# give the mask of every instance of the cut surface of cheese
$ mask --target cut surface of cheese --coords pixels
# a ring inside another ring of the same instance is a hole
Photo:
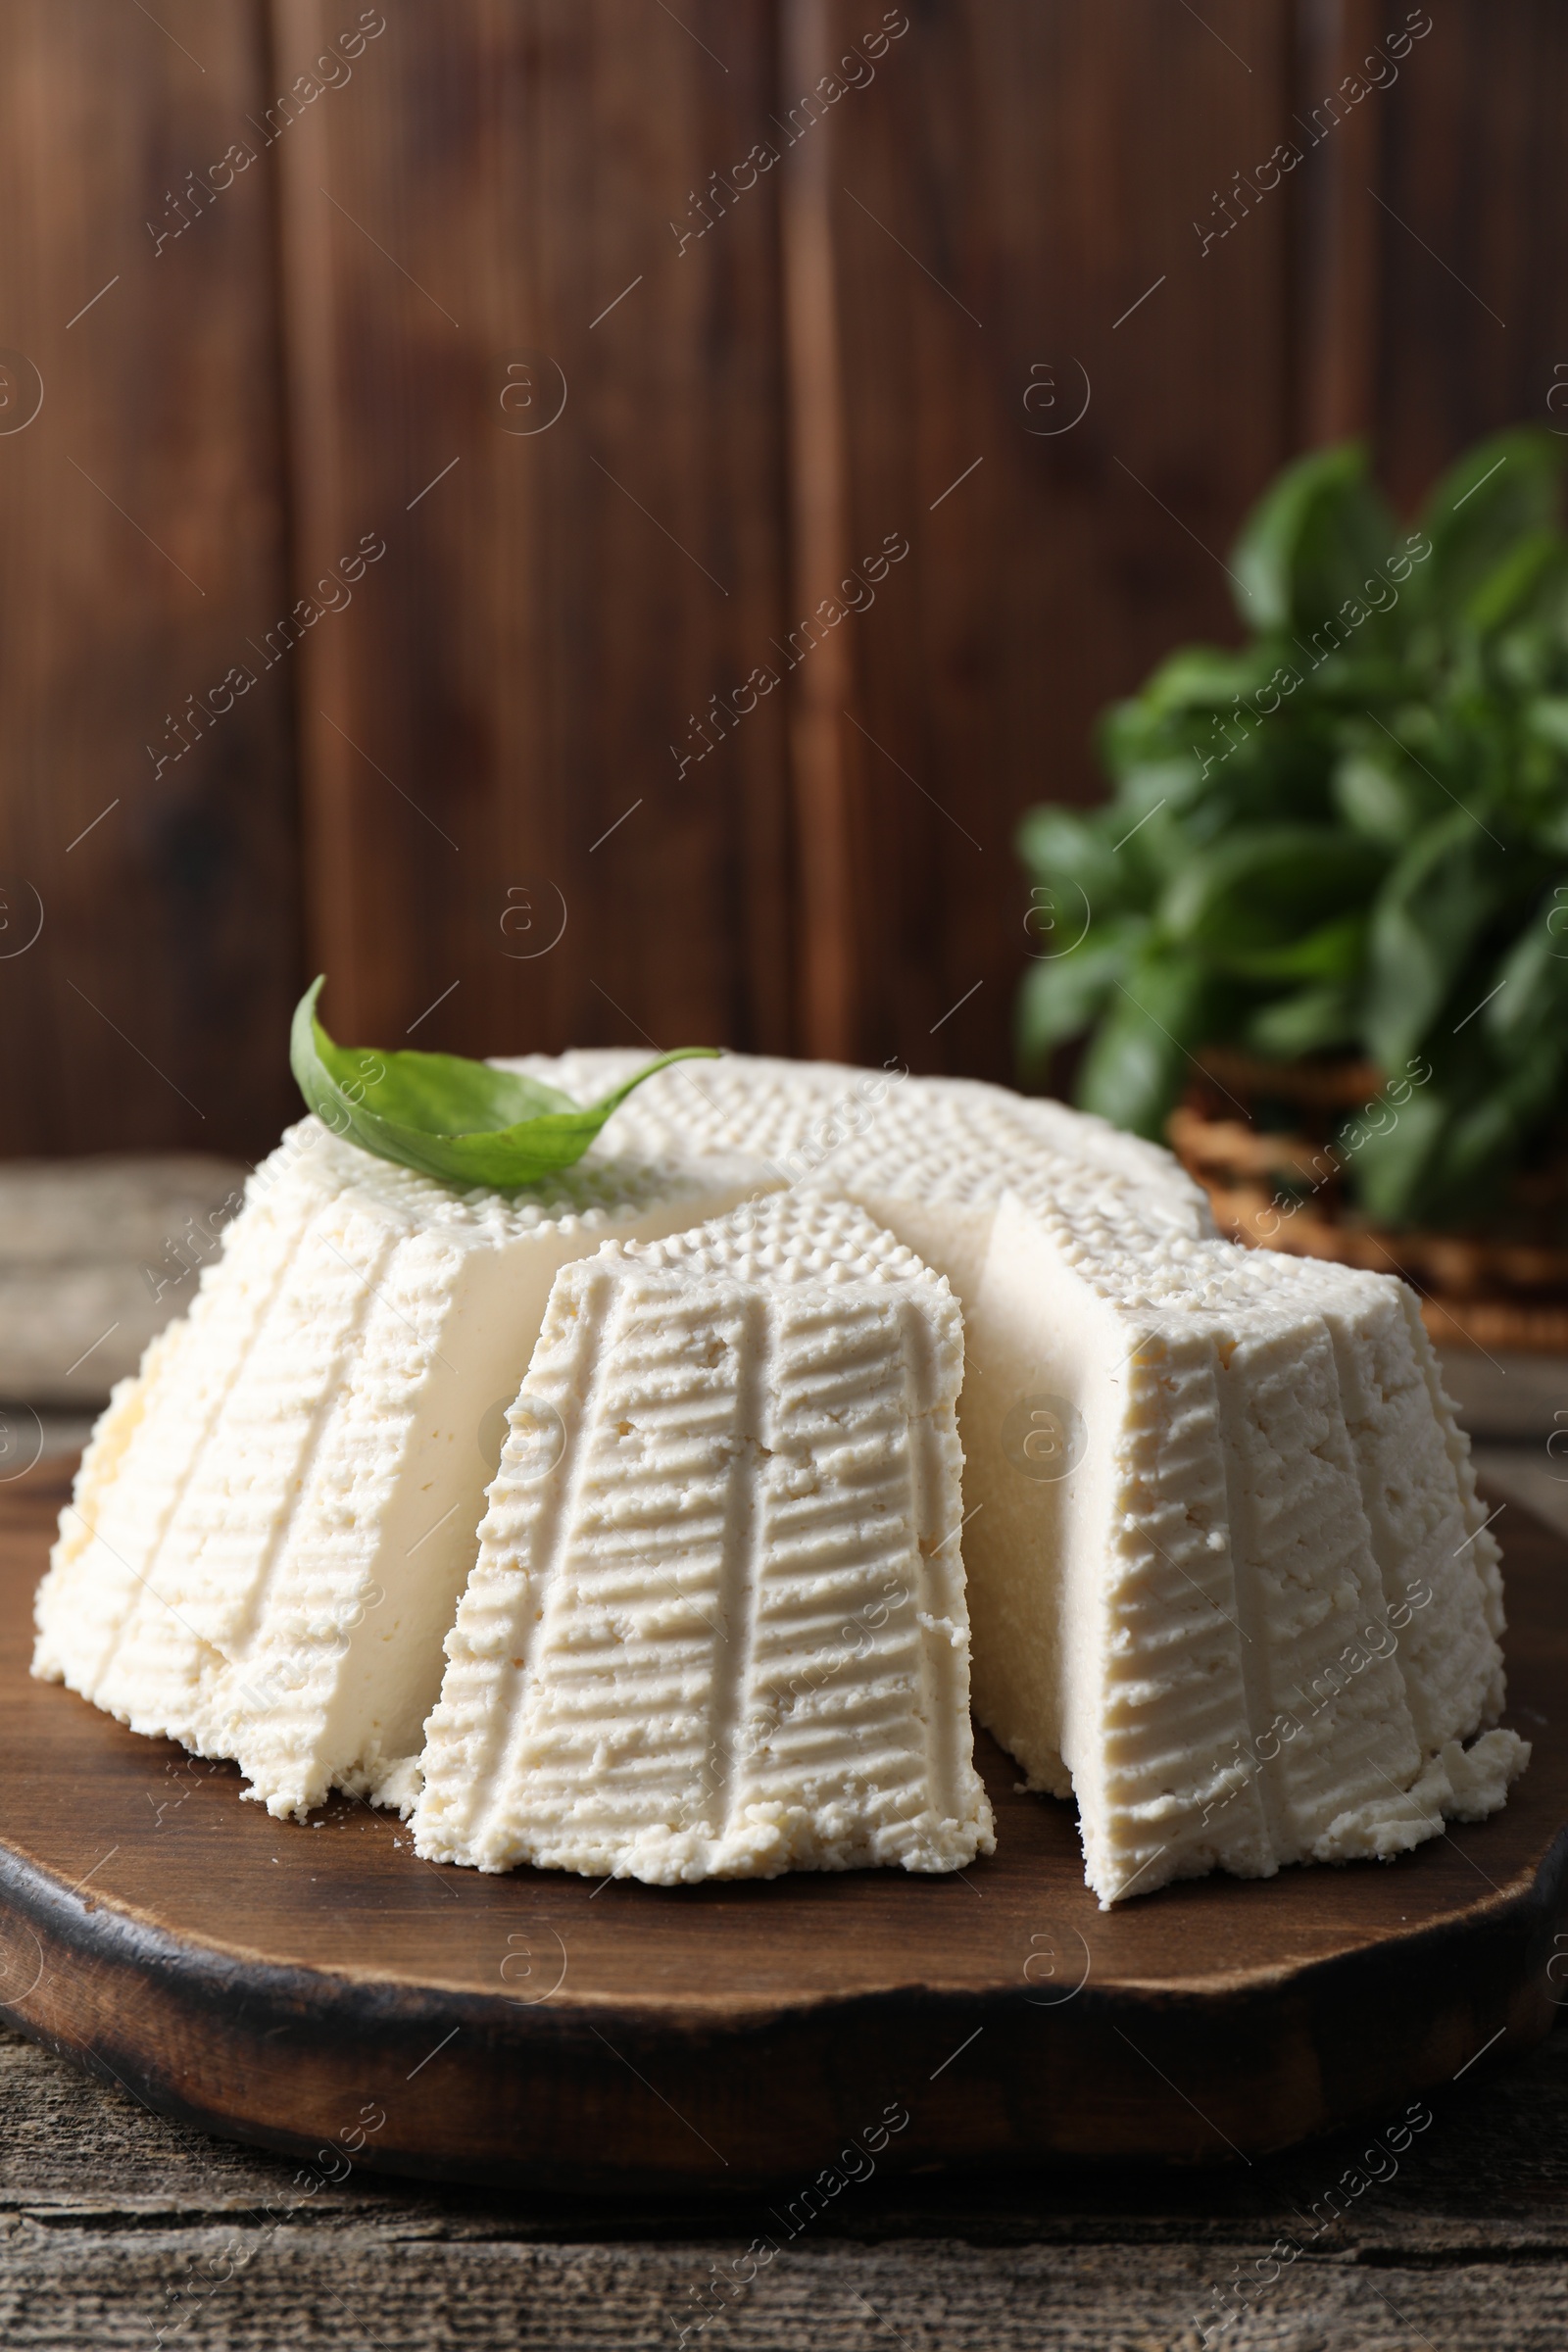
[[[156,1341],[137,1380],[121,1385],[86,1455],[37,1604],[36,1673],[63,1681],[137,1729],[238,1760],[273,1813],[304,1813],[336,1786],[368,1788],[414,1750],[441,1680],[441,1643],[474,1554],[483,1495],[557,1270],[612,1235],[651,1237],[689,1227],[770,1182],[758,1163],[720,1154],[650,1161],[600,1153],[519,1197],[458,1192],[363,1152],[306,1119],[261,1168],[188,1316]]]
[[[914,1871],[954,1870],[994,1845],[990,1808],[972,1762],[956,1406],[963,1357],[960,1316],[948,1285],[851,1202],[798,1197],[764,1201],[674,1241],[611,1245],[560,1274],[481,1530],[480,1555],[458,1612],[440,1702],[430,1720],[415,1832],[419,1854],[503,1871],[521,1861],[663,1883],[893,1863]],[[539,1421],[564,1431],[560,1456],[540,1471]]]

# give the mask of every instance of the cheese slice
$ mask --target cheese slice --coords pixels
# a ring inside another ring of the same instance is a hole
[[[1512,1731],[1489,1730],[1503,1700],[1496,1555],[1410,1294],[1391,1279],[1182,1239],[1151,1251],[1136,1226],[1058,1194],[1004,1202],[966,1322],[988,1378],[963,1421],[972,1495],[986,1501],[968,1544],[977,1712],[1042,1789],[1077,1796],[1088,1882],[1105,1903],[1214,1869],[1269,1877],[1285,1862],[1389,1856],[1499,1805],[1530,1751]]]
[[[895,1863],[912,1871],[950,1871],[994,1848],[991,1810],[972,1763],[956,1404],[963,1360],[961,1322],[949,1287],[852,1203],[797,1198],[765,1202],[672,1242],[609,1246],[558,1276],[452,1635],[441,1700],[430,1720],[415,1827],[418,1853],[499,1872],[523,1861],[662,1883]],[[559,1457],[541,1467],[540,1423],[564,1433]]]
[[[188,1317],[156,1342],[137,1380],[121,1386],[87,1454],[38,1600],[35,1672],[66,1683],[138,1730],[239,1761],[273,1814],[305,1813],[334,1786],[372,1788],[420,1745],[422,1722],[439,1690],[442,1641],[473,1558],[483,1495],[557,1270],[614,1235],[653,1237],[685,1228],[773,1182],[758,1163],[727,1154],[648,1160],[598,1153],[523,1195],[461,1194],[337,1140],[312,1118],[295,1127],[260,1171]]]

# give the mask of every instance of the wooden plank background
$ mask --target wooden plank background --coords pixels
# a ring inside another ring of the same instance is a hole
[[[259,0],[233,0],[220,11],[170,0],[160,19],[84,0],[8,0],[0,16],[0,342],[13,352],[0,424],[26,416],[35,370],[43,401],[33,420],[0,434],[0,869],[8,878],[5,943],[38,937],[21,952],[0,946],[0,1141],[8,1153],[161,1146],[256,1151],[276,1134],[290,1092],[276,1048],[301,962],[292,711],[286,691],[215,692],[288,594],[272,220],[261,173],[249,171],[210,204],[185,178],[220,162],[264,99],[267,25]],[[220,717],[194,715],[193,696],[210,707],[226,692],[232,706]]]
[[[305,978],[329,971],[328,1017],[346,1038],[474,1051],[702,1040],[1009,1076],[1011,1001],[1028,943],[1011,828],[1040,793],[1093,797],[1092,717],[1175,641],[1231,629],[1221,557],[1246,506],[1292,449],[1365,429],[1403,499],[1477,432],[1521,416],[1568,423],[1567,201],[1555,154],[1568,24],[1548,0],[1378,11],[1365,0],[1137,1],[988,0],[463,0],[438,12],[415,0],[167,0],[154,17],[95,0],[0,0],[0,943],[37,940],[0,957],[0,1152],[200,1145],[254,1154],[289,1113],[285,1016]],[[1282,141],[1301,162],[1261,187]]]
[[[1128,0],[1111,15],[1070,7],[929,10],[887,61],[880,83],[833,115],[851,549],[873,549],[889,528],[907,535],[914,551],[853,635],[855,677],[846,718],[858,968],[852,1056],[1008,1077],[1010,1003],[1026,947],[1027,888],[1009,854],[1017,813],[1040,794],[1094,794],[1087,740],[1096,711],[1180,637],[1228,627],[1227,584],[1217,556],[1239,513],[1285,455],[1282,384],[1284,275],[1280,213],[1202,257],[1187,215],[1205,210],[1217,168],[1269,153],[1283,91],[1284,13],[1222,0],[1204,12],[1211,34],[1163,0]],[[838,0],[840,32],[856,24],[858,0]]]
[[[393,7],[353,86],[306,115],[281,151],[301,578],[314,579],[369,529],[388,549],[349,611],[320,624],[300,650],[311,939],[344,1032],[480,1052],[556,1041],[743,1039],[783,1051],[790,1042],[783,698],[768,697],[718,750],[680,768],[691,714],[763,660],[782,610],[782,402],[776,217],[767,191],[682,249],[669,227],[710,167],[725,170],[754,142],[773,92],[771,10],[698,6],[683,17],[620,0],[480,0],[456,12]],[[337,21],[332,0],[281,0],[279,57],[310,59]]]

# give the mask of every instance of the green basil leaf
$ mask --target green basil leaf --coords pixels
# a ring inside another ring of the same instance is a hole
[[[1252,510],[1234,547],[1231,566],[1240,584],[1236,600],[1243,620],[1257,630],[1307,636],[1339,614],[1346,600],[1360,598],[1388,561],[1396,539],[1393,515],[1368,480],[1366,450],[1358,442],[1311,453],[1286,467]]]
[[[581,1157],[620,1102],[649,1076],[680,1058],[716,1055],[718,1049],[688,1048],[662,1054],[591,1106],[539,1080],[464,1057],[411,1051],[383,1052],[339,1047],[327,1034],[315,1011],[324,974],[306,992],[295,1011],[291,1036],[291,1067],[307,1105],[335,1133],[370,1152],[455,1186],[514,1191],[571,1165]]]
[[[1568,755],[1568,694],[1559,693],[1536,698],[1527,706],[1524,715],[1526,727],[1539,739],[1560,754]]]
[[[1436,612],[1458,617],[1486,579],[1527,534],[1552,530],[1558,519],[1564,453],[1562,442],[1546,428],[1515,427],[1489,437],[1464,454],[1433,489],[1422,515],[1422,525],[1434,551],[1428,563],[1419,567],[1422,595]]]
[[[1378,845],[1326,827],[1271,826],[1235,830],[1177,874],[1160,905],[1160,923],[1173,941],[1198,952],[1222,970],[1253,976],[1344,977],[1359,950],[1345,925],[1358,922],[1371,892],[1387,867],[1387,855]]]
[[[1111,831],[1112,809],[1079,811],[1049,806],[1029,810],[1019,826],[1015,844],[1021,860],[1036,877],[1041,891],[1049,895],[1048,918],[1066,940],[1078,936],[1093,920],[1119,910],[1139,896],[1137,874],[1132,862],[1118,855],[1114,844],[1137,818],[1130,818]]]
[[[1298,682],[1301,658],[1293,647],[1270,643],[1239,655],[1203,647],[1186,648],[1156,670],[1140,697],[1112,706],[1099,721],[1095,741],[1102,763],[1119,786],[1117,807],[1129,808],[1132,822],[1162,797],[1182,808],[1214,789],[1209,776],[1238,759],[1250,765],[1255,756],[1250,738],[1258,732],[1260,720],[1277,712]]]
[[[1115,985],[1107,1010],[1080,1066],[1074,1095],[1080,1106],[1152,1140],[1162,1140],[1166,1118],[1181,1095],[1197,1052],[1210,1036],[1222,1032],[1228,1007],[1213,977],[1188,958],[1154,952],[1140,958],[1125,981]]]
[[[1119,979],[1124,978],[1149,929],[1146,917],[1123,917],[1093,926],[1087,937],[1071,951],[1036,963],[1024,978],[1017,1004],[1017,1045],[1021,1068],[1029,1080],[1042,1081],[1055,1049],[1081,1034],[1101,1015]]]
[[[1458,1105],[1446,1131],[1430,1205],[1439,1217],[1462,1221],[1496,1212],[1499,1185],[1560,1092],[1565,1050],[1556,1035],[1537,1040],[1510,1069],[1488,1071],[1492,1083],[1471,1090]]]
[[[1103,769],[1118,783],[1140,768],[1191,755],[1190,744],[1184,741],[1184,730],[1173,727],[1167,715],[1152,710],[1141,696],[1114,703],[1100,715],[1094,733],[1095,747]],[[1199,762],[1192,760],[1195,773]]]
[[[1563,652],[1568,620],[1568,567],[1563,578],[1565,613],[1544,618],[1535,610],[1497,634],[1487,647],[1488,660],[1494,674],[1494,688],[1509,705],[1557,690],[1564,670]],[[1508,717],[1517,719],[1518,711],[1510,708]],[[1550,593],[1556,594],[1554,577]]]
[[[1359,976],[1364,965],[1368,924],[1366,916],[1359,911],[1336,918],[1275,949],[1261,949],[1235,958],[1230,967],[1250,978],[1348,983]]]
[[[1359,1205],[1377,1222],[1400,1227],[1420,1220],[1427,1200],[1426,1183],[1450,1116],[1450,1105],[1436,1082],[1429,1082],[1397,1108],[1397,1119],[1381,1132],[1371,1132],[1362,1121],[1363,1142],[1351,1152],[1339,1144]],[[1341,1136],[1355,1127],[1352,1120]]]
[[[1536,915],[1498,964],[1493,994],[1480,1020],[1484,1033],[1508,1054],[1544,1035],[1568,1033],[1568,887],[1559,886],[1538,909]]]
[[[1256,648],[1238,651],[1196,645],[1177,650],[1156,667],[1144,686],[1139,700],[1153,714],[1201,713],[1228,709],[1239,696],[1250,694],[1266,681],[1271,665]]]
[[[1121,832],[1159,811],[1179,812],[1201,795],[1204,774],[1200,760],[1190,756],[1135,762],[1120,779],[1114,809],[1124,820]]]
[[[1342,818],[1354,832],[1393,850],[1402,849],[1414,831],[1444,806],[1439,789],[1412,764],[1399,765],[1396,748],[1390,743],[1382,751],[1351,751],[1337,761],[1333,775],[1334,800]]]
[[[1250,1017],[1243,1032],[1244,1043],[1254,1053],[1266,1058],[1285,1062],[1353,1045],[1358,1041],[1358,992],[1344,985],[1329,984],[1300,990],[1264,1005]]]
[[[1366,1028],[1373,1055],[1388,1069],[1413,1055],[1469,962],[1481,933],[1504,900],[1509,886],[1504,853],[1464,809],[1454,809],[1419,834],[1388,879],[1374,908],[1370,930]]]
[[[1517,632],[1535,618],[1553,618],[1561,609],[1568,570],[1568,551],[1558,530],[1542,527],[1511,546],[1501,559],[1483,574],[1464,602],[1461,614],[1466,626],[1489,638],[1506,630]],[[1521,663],[1516,656],[1512,666],[1524,668],[1527,675],[1536,665],[1528,659],[1529,641],[1515,637],[1496,650],[1505,658],[1515,645],[1528,656]]]

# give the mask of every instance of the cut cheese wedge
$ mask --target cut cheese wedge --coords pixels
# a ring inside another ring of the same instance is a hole
[[[483,1523],[479,1558],[458,1613],[440,1703],[431,1717],[415,1826],[418,1853],[499,1872],[523,1861],[662,1883],[894,1863],[912,1871],[952,1871],[994,1846],[990,1808],[973,1765],[956,1403],[963,1372],[962,1324],[949,1286],[850,1202],[783,1198],[662,1244],[613,1244],[560,1274]],[[563,1432],[559,1459],[540,1456],[540,1423]]]
[[[964,1419],[972,1491],[987,1502],[967,1544],[980,1718],[1024,1765],[1033,1786],[1077,1797],[1088,1883],[1106,1903],[1214,1869],[1266,1877],[1288,1862],[1392,1856],[1440,1832],[1445,1817],[1480,1818],[1497,1807],[1530,1752],[1514,1732],[1491,1729],[1503,1699],[1497,1557],[1410,1293],[1393,1280],[1189,1240],[1154,1253],[1103,1212],[1040,1198],[1002,1203],[967,1323],[987,1380]]]
[[[143,1733],[172,1735],[201,1753],[236,1757],[272,1813],[305,1813],[336,1786],[372,1789],[420,1745],[422,1721],[440,1687],[442,1641],[474,1556],[484,1493],[557,1270],[614,1235],[653,1237],[685,1228],[772,1183],[758,1163],[726,1154],[644,1160],[596,1155],[514,1200],[486,1191],[465,1195],[368,1155],[307,1119],[262,1167],[189,1315],[156,1342],[137,1380],[122,1384],[85,1458],[37,1604],[36,1673],[63,1681]]]

